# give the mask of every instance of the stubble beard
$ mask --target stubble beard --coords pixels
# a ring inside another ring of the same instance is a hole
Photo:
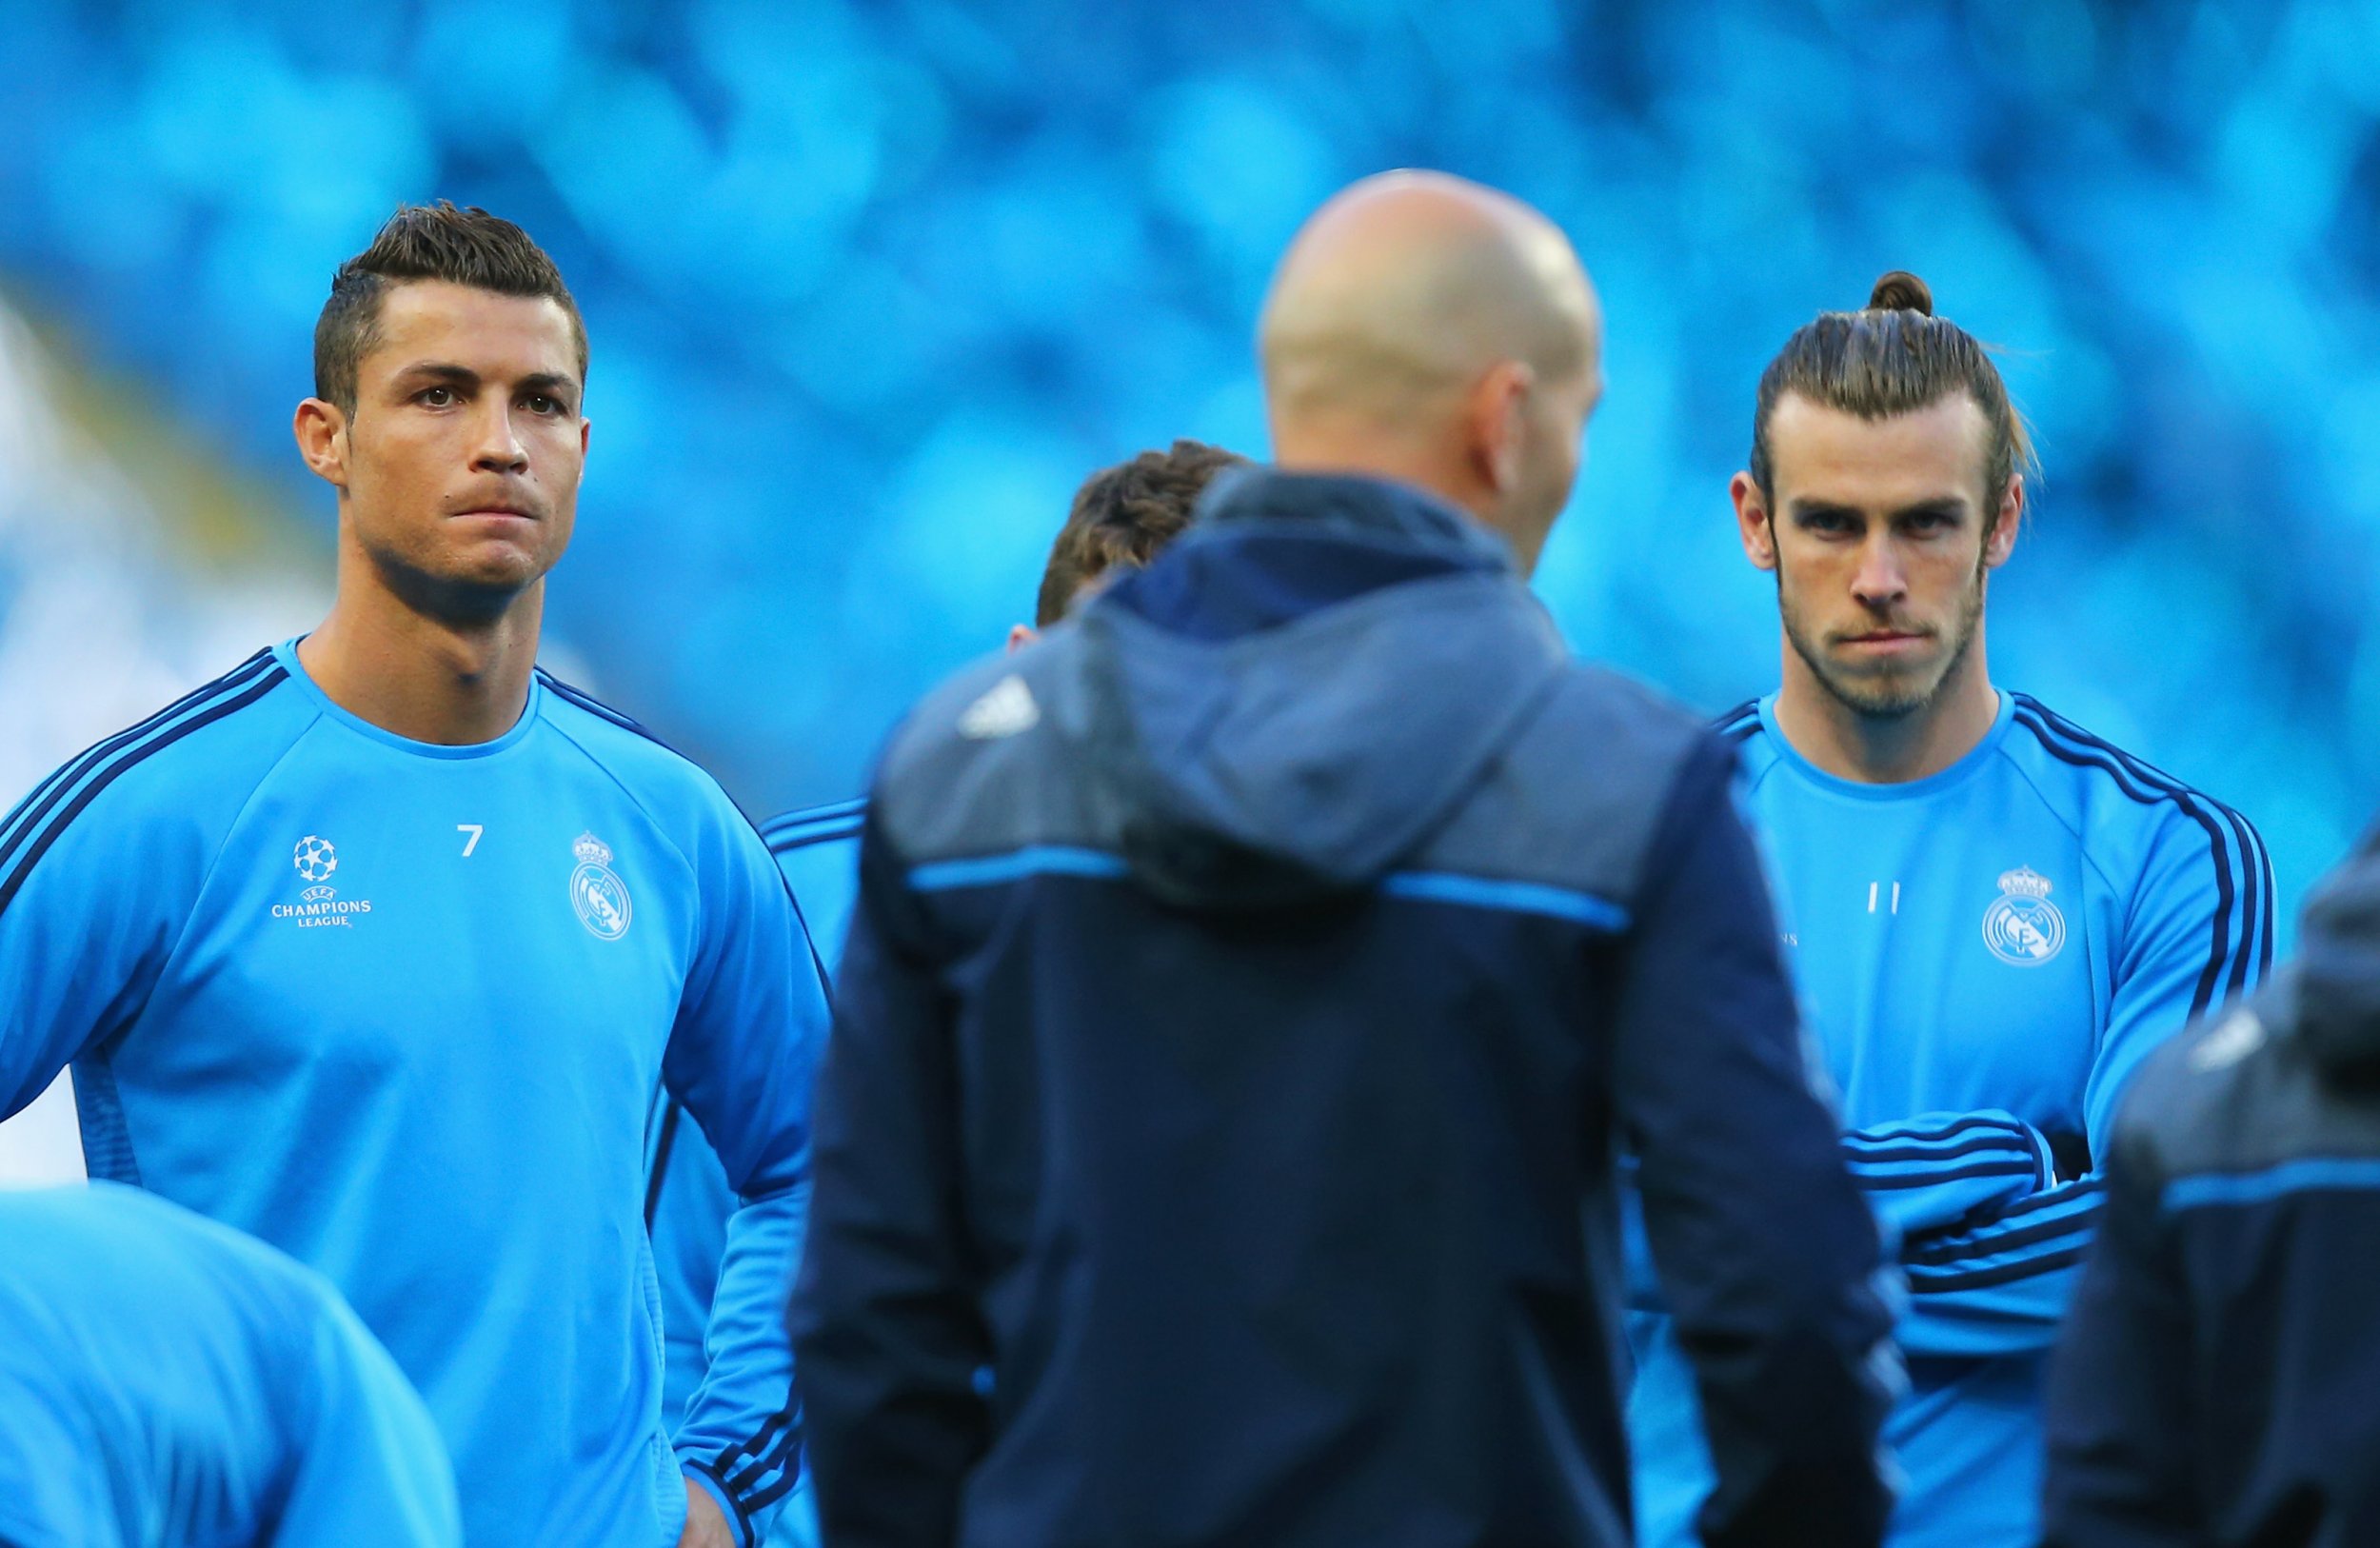
[[[1874,721],[1898,721],[1921,712],[1933,705],[1954,677],[1973,645],[1983,610],[1985,570],[1979,565],[1953,625],[1952,645],[1934,671],[1889,668],[1871,677],[1846,672],[1828,660],[1822,645],[1816,642],[1784,586],[1781,571],[1777,577],[1780,616],[1787,640],[1829,696],[1853,714]]]
[[[522,595],[541,580],[545,568],[533,561],[522,566],[488,566],[476,573],[460,573],[433,558],[407,553],[393,546],[367,541],[362,546],[382,585],[409,610],[458,627],[484,627],[498,622]]]

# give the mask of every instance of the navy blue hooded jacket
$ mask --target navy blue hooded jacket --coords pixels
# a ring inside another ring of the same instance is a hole
[[[2051,1374],[2047,1540],[2061,1547],[2348,1548],[2380,1543],[2380,833],[2310,901],[2301,924],[2301,952],[2259,997],[2155,1053],[2137,1075],[2118,1119],[2103,1223]]]
[[[1890,1367],[1874,1226],[1843,1173],[1832,1118],[1811,1091],[1762,874],[1731,796],[1732,754],[1689,717],[1612,673],[1576,665],[1492,535],[1413,491],[1367,480],[1251,473],[1211,491],[1197,527],[1036,646],[960,676],[897,731],[878,774],[821,1101],[812,1227],[793,1314],[824,1537],[838,1545],[1618,1545],[1629,1541],[1613,1158],[1624,1136],[1638,1154],[1652,1244],[1703,1383],[1720,1480],[1707,1518],[1713,1543],[1874,1543],[1888,1507],[1874,1448]]]

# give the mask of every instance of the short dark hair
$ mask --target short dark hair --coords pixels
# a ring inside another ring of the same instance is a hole
[[[1165,451],[1149,450],[1094,474],[1077,490],[1068,518],[1052,546],[1038,597],[1035,625],[1044,627],[1063,617],[1081,587],[1116,566],[1144,566],[1189,525],[1198,500],[1219,471],[1247,464],[1248,458],[1196,440],[1179,439]]]
[[[509,296],[553,299],[569,317],[582,386],[587,373],[588,348],[584,321],[555,264],[519,226],[476,207],[461,208],[443,199],[432,205],[401,205],[364,251],[339,265],[314,333],[314,393],[352,416],[357,407],[360,364],[377,344],[382,299],[392,286],[418,280],[441,280]]]
[[[1968,392],[1985,417],[1989,437],[1985,474],[1986,520],[1988,525],[2013,473],[2037,468],[2026,425],[2013,405],[1989,350],[1956,324],[1934,315],[1931,288],[1914,274],[1894,269],[1879,277],[1863,310],[1826,312],[1795,331],[1763,373],[1758,386],[1750,470],[1765,500],[1775,500],[1768,424],[1778,400],[1788,393],[1873,421],[1922,409],[1954,391]]]

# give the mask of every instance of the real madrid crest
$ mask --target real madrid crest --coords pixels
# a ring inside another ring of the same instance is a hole
[[[572,845],[578,863],[569,880],[570,898],[576,913],[588,932],[605,941],[618,940],[626,933],[632,919],[632,903],[625,885],[609,867],[613,852],[590,833],[584,833]]]
[[[2022,967],[2040,966],[2056,957],[2066,942],[2067,927],[2060,910],[2049,901],[2052,883],[2024,865],[1998,877],[2002,896],[1987,909],[1982,924],[1983,939],[1991,951],[2003,962]]]

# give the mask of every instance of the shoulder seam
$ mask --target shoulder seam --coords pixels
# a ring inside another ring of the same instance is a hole
[[[654,829],[694,883],[697,899],[702,898],[701,871],[645,800],[565,725],[555,720],[552,727],[630,801]],[[769,872],[799,918],[799,903],[766,843],[747,814],[702,766],[672,748],[652,739],[703,781],[724,802],[747,833],[761,847]],[[692,964],[698,957],[704,923],[699,907],[691,922],[695,938],[689,943],[687,962]],[[809,954],[823,985],[826,978],[813,945]],[[806,943],[808,932],[805,919],[801,925]]]
[[[746,829],[766,847],[759,826],[705,766],[623,713],[563,682],[542,666],[535,669],[539,678],[564,702],[605,724],[632,734],[657,747],[732,809]],[[649,804],[598,754],[559,719],[548,716],[548,723],[625,794],[666,838],[666,830]],[[671,848],[691,872],[695,870],[691,860],[671,837],[666,839]]]
[[[2011,756],[2003,744],[1997,754],[2014,772],[2053,819],[2073,837],[2086,863],[2112,893],[2120,894],[2126,899],[2128,912],[2133,895],[2141,883],[2136,876],[2129,885],[2119,882],[2093,852],[2086,834],[2048,794],[2020,761]]]
[[[289,758],[324,717],[319,705],[311,708],[289,741],[251,783],[247,795],[225,827],[199,881],[198,892],[202,893],[221,863],[230,838],[268,780]],[[182,927],[168,949],[164,961],[170,964],[178,951],[195,913],[195,909],[185,919]]]
[[[2113,744],[2049,707],[2028,693],[2011,692],[2018,710],[2030,710],[2047,728],[2112,756],[2145,784],[2158,789],[2158,800],[2187,796],[2212,805],[2234,817],[2239,815],[2233,808],[2132,753]]]
[[[1735,751],[1737,776],[1746,798],[1755,793],[1775,771],[1784,764],[1784,760],[1752,734],[1738,741],[1731,741],[1730,745]],[[1755,765],[1748,755],[1756,747],[1762,755]]]
[[[652,826],[690,876],[700,878],[699,869],[644,798],[565,725],[553,721],[554,729],[606,779],[624,793]],[[661,744],[656,744],[683,761],[683,757]]]
[[[675,756],[691,764],[692,760],[630,716],[604,703],[585,691],[564,682],[543,666],[534,668],[537,676],[550,691],[565,702],[619,728],[639,736]]]
[[[164,728],[172,717],[234,685],[235,680],[247,681],[242,675],[270,657],[269,649],[258,652],[230,670],[188,692],[149,716],[85,747],[62,764],[0,817],[0,864],[6,864],[10,850],[48,813],[56,794],[70,788],[115,753]],[[9,838],[7,831],[22,816],[25,824],[15,839]]]
[[[2259,978],[2269,964],[2272,925],[2272,884],[2269,858],[2252,824],[2232,808],[2063,719],[2029,696],[2017,694],[2017,717],[2051,755],[2080,766],[2099,768],[2112,778],[2121,793],[2146,806],[2170,802],[2207,835],[2217,876],[2216,944],[2194,994],[2191,1017],[2193,1021],[2225,998],[2242,993],[2250,986],[2249,964],[2255,960]],[[2241,874],[2236,890],[2231,881],[2230,848],[2237,849]],[[2153,793],[2146,799],[2126,786],[2128,778]],[[2227,938],[2234,914],[2240,934],[2235,944]],[[2080,745],[2061,749],[2052,742],[2053,734]]]
[[[0,912],[9,906],[42,860],[94,800],[123,775],[181,740],[262,701],[288,680],[288,672],[266,652],[139,724],[140,735],[120,731],[69,763],[72,778],[53,777],[36,790],[50,792],[36,806],[36,796],[26,797],[24,822],[0,863],[16,862],[0,883]],[[245,679],[238,676],[261,659],[270,664]],[[51,808],[69,789],[75,792],[52,817]],[[189,712],[178,721],[169,718],[184,709]]]

